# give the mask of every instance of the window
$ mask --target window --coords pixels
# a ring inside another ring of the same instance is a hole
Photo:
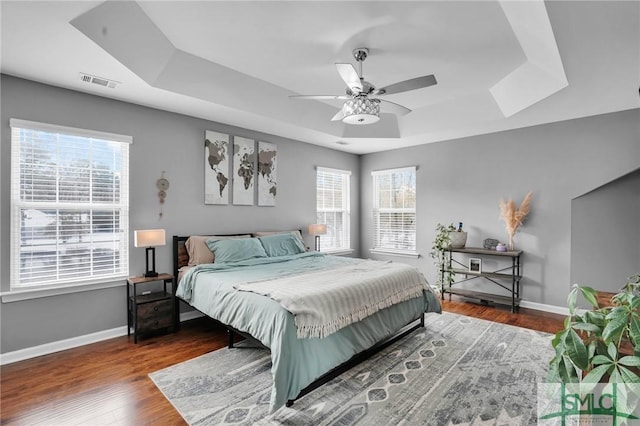
[[[42,289],[121,279],[128,275],[128,187],[129,145],[132,141],[132,137],[11,119],[12,136],[11,183],[11,290]]]
[[[317,223],[327,224],[327,234],[321,237],[321,247],[323,251],[329,251],[350,250],[350,197],[349,193],[351,172],[349,171],[319,167],[317,169]]]
[[[372,172],[373,180],[373,215],[374,251],[390,252],[402,254],[417,255],[416,250],[416,168],[411,166],[406,168],[394,169]]]

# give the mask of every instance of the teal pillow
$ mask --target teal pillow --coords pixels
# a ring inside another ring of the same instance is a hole
[[[269,257],[292,255],[306,252],[305,248],[296,235],[292,233],[284,233],[282,234],[278,234],[266,236],[262,236],[258,238],[262,244],[264,250]]]
[[[256,258],[268,257],[260,241],[255,238],[244,238],[242,239],[209,239],[206,243],[210,250],[214,253],[216,263],[236,262]]]

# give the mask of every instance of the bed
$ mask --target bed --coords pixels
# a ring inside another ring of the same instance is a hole
[[[270,404],[270,413],[285,405],[290,406],[298,398],[329,380],[381,347],[385,346],[424,325],[424,312],[441,312],[440,301],[431,291],[423,276],[414,268],[399,263],[347,258],[306,251],[299,232],[263,233],[217,236],[173,236],[174,274],[179,279],[177,297],[228,328],[230,348],[233,342],[232,333],[239,333],[256,340],[271,350],[273,383]],[[402,274],[402,280],[411,282],[401,289],[395,288],[390,277]],[[334,296],[324,296],[325,287],[333,287]]]

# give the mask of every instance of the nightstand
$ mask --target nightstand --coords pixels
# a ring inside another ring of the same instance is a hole
[[[177,300],[175,296],[177,286],[173,274],[162,273],[155,277],[131,277],[126,280],[127,296],[128,336],[133,329],[134,337],[134,343],[137,343],[139,334],[147,334],[163,330],[171,332],[178,331],[178,311]],[[163,283],[163,287],[159,287],[159,283]]]

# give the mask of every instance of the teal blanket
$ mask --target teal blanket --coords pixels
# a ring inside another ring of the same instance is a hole
[[[322,375],[379,341],[392,335],[405,325],[425,312],[441,312],[439,299],[427,289],[421,297],[408,300],[379,311],[324,338],[298,338],[293,315],[280,306],[278,302],[256,293],[239,291],[233,288],[237,284],[338,267],[362,260],[321,254],[314,252],[288,256],[252,259],[247,261],[224,264],[209,264],[197,266],[188,271],[180,281],[177,295],[195,308],[211,317],[240,331],[248,333],[271,349],[273,384],[269,412],[273,412],[285,404],[287,400],[296,398],[300,391]],[[300,285],[305,285],[302,276]]]

